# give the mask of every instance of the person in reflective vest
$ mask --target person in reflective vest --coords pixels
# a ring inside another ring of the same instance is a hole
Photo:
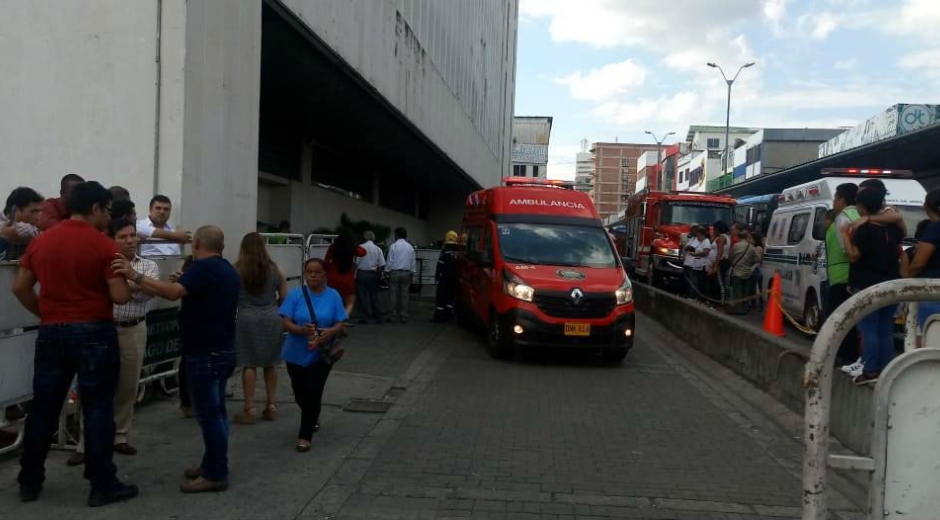
[[[845,183],[838,186],[834,195],[833,208],[838,213],[833,224],[826,229],[826,245],[827,275],[829,287],[829,293],[827,315],[831,313],[850,297],[847,288],[850,266],[850,262],[846,253],[841,230],[851,225],[859,216],[855,203],[858,187],[855,183]],[[854,327],[843,341],[838,352],[838,359],[844,363],[851,363],[858,358],[858,338]]]
[[[435,279],[437,284],[436,295],[436,306],[432,322],[447,322],[453,314],[453,306],[456,294],[457,274],[457,260],[458,236],[455,231],[448,231],[445,235],[444,245],[440,253],[435,272]]]

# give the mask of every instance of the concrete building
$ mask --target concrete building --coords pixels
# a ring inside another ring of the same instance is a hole
[[[686,141],[691,151],[700,151],[707,150],[721,152],[724,148],[725,130],[725,126],[699,125],[691,125],[688,130]],[[736,139],[745,139],[759,130],[754,128],[736,127],[729,127],[729,142],[734,143]]]
[[[645,144],[619,143],[601,143],[593,143],[591,151],[594,156],[594,188],[593,199],[602,220],[609,216],[617,213],[625,203],[628,197],[635,192],[637,179],[637,159],[643,152],[656,149],[655,145]]]
[[[229,236],[228,252],[235,254],[239,237],[261,222],[290,221],[296,233],[338,225],[341,213],[391,226],[404,225],[417,242],[424,243],[457,226],[467,192],[495,185],[510,172],[518,8],[517,0],[456,1],[412,0],[320,0],[267,0],[255,2],[77,0],[73,2],[4,2],[0,25],[5,44],[0,47],[0,117],[0,195],[19,185],[29,185],[54,197],[60,176],[69,173],[129,188],[142,214],[152,194],[164,193],[174,200],[173,223],[191,229],[207,223],[221,224]]]
[[[583,145],[583,151],[576,154],[575,189],[588,194],[592,193],[594,184],[593,155],[586,150],[586,145]]]
[[[745,140],[735,151],[733,177],[735,183],[764,174],[773,173],[817,159],[820,144],[824,143],[844,132],[844,129],[792,129],[770,128],[760,130]]]
[[[648,189],[652,191],[656,191],[660,189],[660,178],[661,166],[658,162],[661,151],[653,150],[648,150],[641,154],[637,160],[637,178],[634,193],[640,192],[644,189]]]
[[[552,117],[544,116],[518,116],[513,118],[512,133],[512,176],[517,177],[547,178],[548,150],[552,124]]]

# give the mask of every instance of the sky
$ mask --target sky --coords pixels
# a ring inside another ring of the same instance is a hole
[[[651,143],[647,130],[659,135],[675,132],[665,143],[685,139],[689,124],[725,125],[727,87],[718,70],[705,65],[716,61],[730,78],[746,62],[756,62],[732,84],[730,126],[789,128],[831,128],[853,126],[897,103],[940,103],[940,0],[520,0],[515,107],[516,115],[553,117],[548,170],[550,177],[573,179],[575,156],[582,140]]]

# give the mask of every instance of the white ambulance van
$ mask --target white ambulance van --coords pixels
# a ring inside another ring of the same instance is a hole
[[[833,198],[838,185],[849,182],[859,184],[869,178],[881,178],[887,189],[886,204],[899,210],[903,215],[909,239],[913,237],[918,222],[927,217],[922,208],[926,192],[919,182],[911,178],[911,171],[861,169],[824,169],[822,179],[785,189],[778,198],[778,207],[772,216],[766,239],[766,248],[763,260],[764,289],[769,288],[774,273],[781,273],[781,289],[783,306],[790,315],[802,316],[803,325],[818,331],[824,319],[823,309],[828,296],[826,267],[825,224],[826,213],[833,207]]]

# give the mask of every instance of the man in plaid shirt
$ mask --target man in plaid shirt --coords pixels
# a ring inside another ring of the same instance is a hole
[[[113,308],[115,323],[117,327],[120,356],[120,370],[117,387],[114,396],[114,415],[115,423],[114,452],[125,455],[134,455],[138,450],[128,443],[128,433],[131,427],[136,400],[140,373],[145,353],[147,337],[146,317],[152,305],[153,294],[143,288],[133,280],[129,280],[132,296],[128,303],[121,305],[115,304]],[[123,256],[130,262],[136,272],[144,276],[159,280],[159,268],[154,261],[140,257],[136,254],[139,241],[134,220],[120,219],[111,222],[108,235],[114,239]],[[72,467],[84,463],[84,434],[75,454],[66,462]]]

